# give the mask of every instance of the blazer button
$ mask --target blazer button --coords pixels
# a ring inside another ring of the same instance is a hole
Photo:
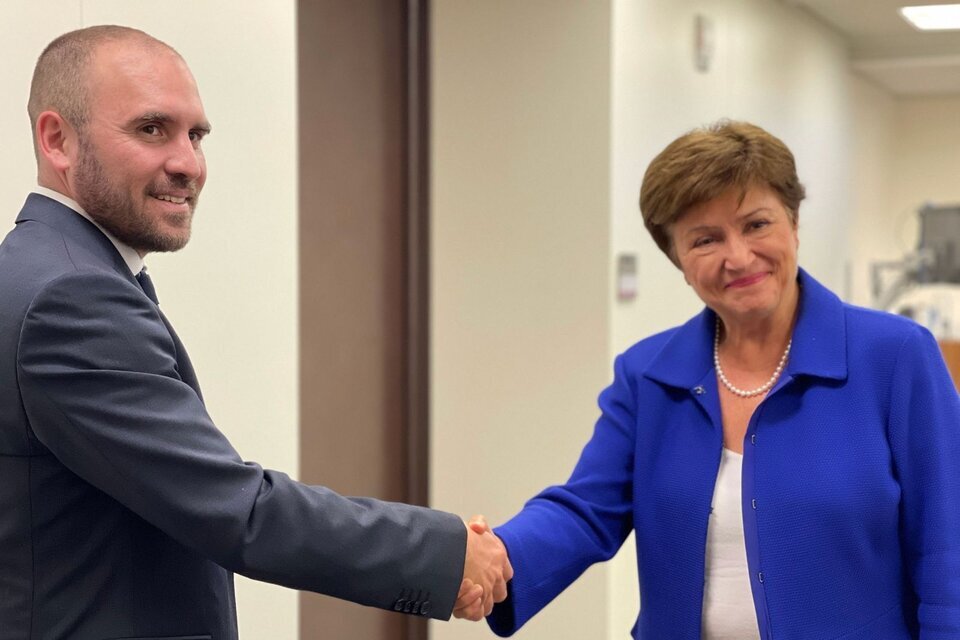
[[[419,602],[411,600],[408,600],[403,608],[404,613],[411,613],[415,609],[419,609]]]
[[[430,600],[421,603],[419,614],[423,616],[428,616],[432,609]]]
[[[406,606],[407,600],[404,598],[399,598],[394,604],[394,610],[398,612],[403,611],[405,604]]]

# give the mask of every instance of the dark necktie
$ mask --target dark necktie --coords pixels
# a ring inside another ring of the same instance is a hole
[[[136,278],[144,292],[155,304],[159,304],[155,288],[145,266],[136,276]]]

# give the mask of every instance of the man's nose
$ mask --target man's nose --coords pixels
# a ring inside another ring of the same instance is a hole
[[[194,146],[193,141],[187,136],[181,136],[171,142],[169,155],[164,169],[170,174],[183,176],[191,181],[199,180],[203,173],[203,162],[200,150]]]

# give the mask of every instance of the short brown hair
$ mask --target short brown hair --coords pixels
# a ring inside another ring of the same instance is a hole
[[[174,51],[171,47],[140,30],[116,25],[99,25],[68,32],[54,39],[42,52],[35,66],[28,104],[28,112],[36,146],[36,126],[39,115],[46,110],[56,111],[78,131],[83,130],[89,118],[89,91],[87,73],[90,61],[98,46],[106,42],[130,39],[137,39],[149,44],[161,46]]]
[[[649,165],[644,175],[640,196],[640,207],[645,226],[661,250],[677,265],[670,228],[690,207],[713,199],[732,187],[745,190],[753,185],[766,185],[776,192],[791,218],[792,224],[797,224],[800,202],[805,198],[805,189],[798,179],[793,155],[782,141],[756,125],[744,122],[722,120],[709,126],[691,131],[671,142]]]

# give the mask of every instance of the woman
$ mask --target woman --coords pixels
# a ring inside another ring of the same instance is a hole
[[[707,307],[685,324],[641,341],[616,359],[614,381],[600,396],[601,417],[568,483],[546,489],[496,532],[507,547],[515,573],[507,600],[495,607],[487,622],[498,635],[511,635],[593,563],[611,558],[631,531],[635,529],[642,606],[632,637],[656,640],[682,638],[897,640],[960,637],[960,400],[930,333],[905,319],[845,304],[797,265],[798,211],[805,192],[797,177],[793,155],[780,140],[750,123],[723,122],[679,137],[654,159],[644,177],[640,204],[647,229]]]

